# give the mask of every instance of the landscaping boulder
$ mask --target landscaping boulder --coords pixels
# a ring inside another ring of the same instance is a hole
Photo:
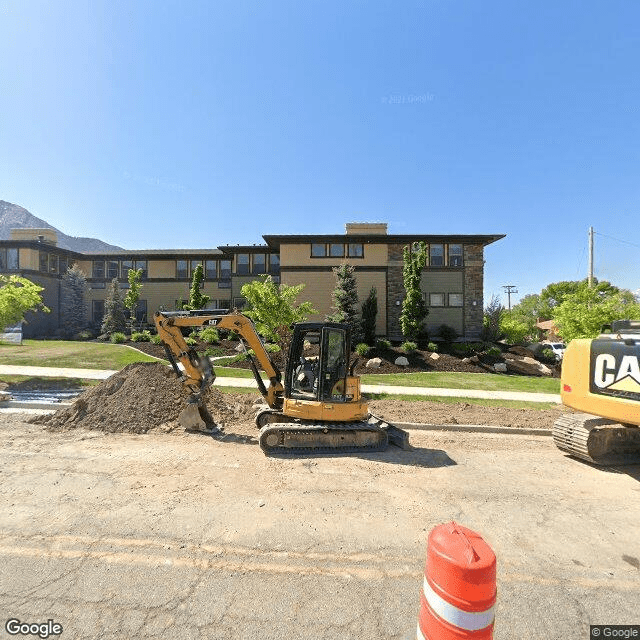
[[[494,370],[498,373],[506,373],[508,369],[506,363],[496,363],[492,366],[494,366]]]
[[[431,353],[430,358],[430,359],[435,360],[441,359],[439,354],[434,352],[435,353]]]
[[[401,357],[396,358],[394,364],[398,366],[402,366],[404,367],[409,366],[409,362],[407,358],[403,356],[399,356]]]
[[[380,358],[373,358],[369,360],[368,360],[366,364],[366,368],[378,368],[380,367],[382,362]]]
[[[519,357],[509,353],[506,360],[506,364],[508,371],[522,375],[552,376],[552,371],[547,366],[530,357]]]
[[[533,358],[535,354],[531,349],[521,346],[513,346],[508,349],[508,352],[517,355],[524,357],[528,357]]]

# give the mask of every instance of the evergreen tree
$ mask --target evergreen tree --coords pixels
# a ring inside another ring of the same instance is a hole
[[[194,271],[193,275],[188,304],[184,306],[185,309],[194,310],[204,309],[210,300],[210,297],[202,294],[201,290],[204,279],[204,273],[202,265],[199,263]]]
[[[377,303],[377,292],[376,287],[372,287],[366,300],[362,305],[362,323],[363,339],[366,344],[373,346],[376,338],[376,320],[378,308]]]
[[[118,332],[126,332],[126,319],[124,313],[124,305],[120,295],[120,291],[118,279],[114,278],[110,284],[105,302],[105,313],[101,328],[102,333],[112,334]]]
[[[354,274],[355,270],[354,266],[345,262],[338,267],[332,268],[337,278],[337,284],[332,294],[334,313],[326,317],[327,321],[343,323],[349,325],[351,329],[351,342],[354,347],[361,342],[363,338],[360,320],[358,316],[357,307],[358,300],[356,279]]]
[[[62,279],[60,307],[61,318],[61,322],[65,335],[72,336],[78,333],[87,327],[88,323],[88,318],[86,296],[88,289],[85,273],[75,264],[68,268]]]
[[[417,341],[420,334],[423,329],[423,323],[429,312],[423,297],[421,289],[421,276],[427,260],[427,246],[422,242],[412,248],[408,246],[403,249],[403,281],[406,294],[403,301],[400,319],[401,329],[406,341]]]

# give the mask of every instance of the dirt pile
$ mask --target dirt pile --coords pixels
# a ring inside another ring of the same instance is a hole
[[[50,415],[40,416],[32,421],[45,425],[48,429],[57,430],[79,428],[96,429],[108,432],[146,433],[156,429],[170,431],[180,428],[177,418],[186,405],[187,394],[183,385],[171,369],[159,363],[134,363],[126,367],[103,382],[79,396],[71,407],[64,408]],[[256,396],[223,394],[215,389],[208,389],[204,399],[207,409],[219,426],[252,419],[255,414],[254,402]]]

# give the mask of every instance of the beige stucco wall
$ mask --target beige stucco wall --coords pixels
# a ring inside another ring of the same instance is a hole
[[[288,272],[282,273],[282,283],[289,285],[296,285],[303,282],[307,284],[296,300],[297,304],[307,301],[311,302],[318,313],[309,318],[313,321],[323,320],[327,315],[333,313],[331,295],[336,285],[336,277],[332,271],[306,271],[300,273]],[[367,296],[372,286],[376,287],[377,291],[378,311],[376,322],[376,331],[378,335],[384,335],[386,331],[386,272],[356,272],[356,277],[359,300],[358,305],[359,309]]]
[[[387,260],[387,245],[383,244],[364,244],[363,250],[364,258],[345,258],[327,257],[323,258],[311,257],[311,243],[305,243],[303,244],[292,244],[288,245],[282,244],[280,248],[280,262],[282,267],[299,266],[313,266],[317,267],[330,266],[337,266],[344,261],[348,262],[356,266],[386,266]],[[345,242],[348,242],[348,238],[345,238]]]
[[[15,228],[10,230],[10,236],[11,240],[27,240],[31,241],[38,240],[38,236],[43,236],[45,242],[55,245],[57,244],[57,235],[54,230],[46,228]]]
[[[426,270],[422,275],[421,282],[421,289],[425,293],[428,305],[429,293],[463,293],[463,273],[460,271],[439,271],[435,272]],[[462,307],[429,307],[429,314],[426,320],[427,331],[433,336],[440,325],[446,324],[452,327],[461,335],[463,334],[463,319],[464,313]]]
[[[176,278],[176,260],[149,260],[147,265],[148,269],[148,278]]]
[[[19,265],[20,269],[39,270],[39,252],[32,249],[23,247],[19,249]]]

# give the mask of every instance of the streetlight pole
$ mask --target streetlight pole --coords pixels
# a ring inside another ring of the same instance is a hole
[[[511,308],[511,293],[517,293],[518,291],[515,285],[503,285],[503,290],[504,288],[508,296],[508,309],[510,312]]]

